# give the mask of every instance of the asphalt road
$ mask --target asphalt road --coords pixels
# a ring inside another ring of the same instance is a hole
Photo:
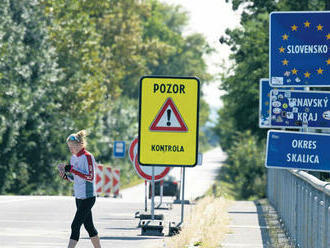
[[[75,212],[75,203],[73,197],[53,196],[0,196],[0,247],[3,248],[30,248],[66,247],[70,234],[70,225]],[[141,236],[141,229],[137,227],[138,219],[134,218],[134,213],[138,211],[143,211],[144,207],[144,184],[142,184],[122,191],[122,199],[106,198],[98,198],[93,209],[93,214],[96,228],[98,229],[101,239],[101,243],[103,247],[122,248],[157,247],[161,246],[163,237],[145,236]],[[211,186],[220,164],[224,159],[224,153],[218,148],[204,154],[204,161],[202,166],[186,169],[186,183],[185,198],[191,200],[204,194],[207,189]],[[165,215],[165,222],[172,221],[180,222],[180,206],[175,204],[172,209],[168,209],[175,198],[167,197],[163,201],[168,204],[161,205],[165,208],[161,210],[156,210],[156,214],[161,213]],[[86,231],[82,226],[80,240],[77,247],[92,247]],[[180,168],[174,168],[170,173],[179,179],[180,175]],[[186,205],[186,212],[194,205]],[[167,234],[167,223],[163,232]],[[160,200],[157,196],[156,203]],[[150,210],[150,204],[147,209]]]

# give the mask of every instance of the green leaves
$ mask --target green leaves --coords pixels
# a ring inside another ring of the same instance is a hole
[[[219,121],[214,130],[220,134],[220,141],[221,145],[228,153],[228,171],[235,179],[234,183],[248,182],[241,186],[249,192],[246,194],[242,192],[241,197],[249,197],[255,195],[262,196],[260,185],[265,183],[265,170],[262,165],[264,160],[263,156],[259,156],[264,149],[265,143],[266,132],[258,127],[259,95],[259,79],[268,77],[268,59],[269,13],[272,11],[278,11],[323,10],[326,6],[326,1],[321,0],[313,1],[295,1],[279,0],[281,1],[268,0],[264,1],[256,0],[249,1],[245,0],[233,0],[232,5],[233,9],[243,8],[241,20],[241,27],[233,30],[226,30],[226,35],[220,38],[221,43],[229,46],[233,52],[231,58],[234,64],[227,72],[223,73],[221,88],[227,92],[222,98],[223,102],[223,108],[219,110]],[[242,142],[237,143],[237,135],[242,138]],[[261,184],[255,188],[253,180]],[[259,159],[256,161],[250,154]]]
[[[70,155],[66,147],[65,140],[67,135],[80,129],[88,129],[89,149],[101,163],[112,162],[112,142],[116,139],[131,141],[137,134],[137,123],[139,78],[146,74],[199,76],[204,82],[212,78],[206,71],[205,61],[201,58],[203,54],[211,52],[204,38],[197,34],[183,38],[182,31],[188,18],[179,7],[168,6],[157,1],[117,0],[78,1],[72,0],[2,0],[0,4],[0,171],[0,193],[40,194],[66,192],[68,188],[58,177],[53,165],[60,161],[67,161]],[[206,122],[208,110],[207,106],[202,103],[202,121]],[[119,165],[129,172],[129,165],[126,161]]]

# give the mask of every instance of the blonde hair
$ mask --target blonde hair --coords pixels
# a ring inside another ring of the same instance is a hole
[[[86,138],[87,135],[86,130],[81,130],[76,133],[70,134],[67,139],[66,141],[67,143],[70,142],[70,143],[82,145],[84,147],[86,147],[87,143]]]

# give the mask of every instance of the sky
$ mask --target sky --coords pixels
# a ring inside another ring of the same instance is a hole
[[[221,71],[220,65],[223,61],[227,66],[230,64],[228,58],[230,51],[228,46],[219,43],[219,38],[225,34],[226,28],[234,28],[239,26],[240,16],[239,12],[234,12],[231,8],[231,4],[225,2],[225,0],[161,0],[165,3],[175,5],[181,5],[186,12],[188,12],[189,18],[189,23],[183,35],[186,35],[197,32],[203,34],[210,46],[217,51],[211,56],[205,58],[208,66],[208,72],[212,74],[219,74]],[[209,84],[203,87],[204,98],[211,108],[211,113],[210,118],[212,122],[215,122],[217,117],[217,111],[221,106],[220,96],[224,93],[219,90],[220,82],[219,77]]]

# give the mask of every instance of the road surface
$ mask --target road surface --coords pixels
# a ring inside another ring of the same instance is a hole
[[[66,247],[70,233],[70,225],[75,212],[75,203],[73,197],[57,196],[0,196],[0,248],[37,248]],[[108,198],[98,198],[93,209],[93,214],[96,228],[98,229],[103,247],[122,248],[156,247],[161,244],[163,237],[141,236],[141,229],[137,228],[138,220],[134,218],[134,212],[144,210],[144,184],[142,184],[122,191],[122,199]],[[186,199],[192,200],[199,196],[203,195],[207,189],[211,186],[216,176],[220,163],[225,159],[224,154],[218,147],[204,154],[204,161],[202,166],[186,169]],[[156,213],[162,213],[167,217],[167,221],[174,221],[178,222],[180,219],[180,206],[175,204],[173,210],[157,210]],[[82,226],[80,240],[77,247],[92,247],[86,231]],[[173,168],[171,174],[179,178],[180,174],[180,168]],[[173,202],[173,198],[167,197],[163,200],[167,203]],[[165,235],[168,230],[164,230]],[[157,204],[158,198],[155,199]]]

